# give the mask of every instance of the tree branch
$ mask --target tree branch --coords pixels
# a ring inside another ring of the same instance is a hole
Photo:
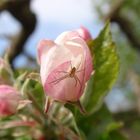
[[[22,29],[19,35],[17,36],[16,41],[14,40],[13,39],[12,44],[8,52],[9,56],[10,63],[13,64],[14,59],[23,51],[24,47],[25,44],[27,40],[31,34],[34,30],[36,25],[36,17],[34,13],[30,10],[30,4],[31,0],[11,0],[6,2],[1,6],[0,4],[0,11],[6,10],[10,12],[13,17],[21,23],[22,27]]]
[[[120,0],[115,4],[114,4],[110,11],[110,12],[105,18],[105,20],[110,19],[111,22],[115,22],[119,25],[121,29],[125,34],[128,39],[134,48],[138,49],[140,52],[140,41],[137,39],[133,30],[131,22],[127,17],[121,16],[121,14],[120,10],[122,9],[124,2],[124,0]]]
[[[139,50],[140,52],[140,41],[136,38],[134,33],[133,30],[132,26],[130,22],[127,18],[123,17],[122,17],[119,15],[112,17],[111,21],[114,22],[118,23],[118,24],[123,32],[124,32],[130,42],[134,48]]]

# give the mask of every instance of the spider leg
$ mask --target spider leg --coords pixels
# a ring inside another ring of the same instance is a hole
[[[67,73],[69,72],[63,71],[56,71],[59,72],[63,73]]]
[[[72,65],[72,64],[70,60],[71,70],[73,68]]]
[[[50,84],[54,83],[55,84],[59,83],[60,81],[65,79],[65,78],[69,77],[69,74],[68,74],[64,76],[63,76],[58,79],[57,79],[53,81],[48,83]]]
[[[74,74],[74,78],[76,81],[75,87],[77,84],[77,80],[79,82],[80,86],[82,86],[81,82],[76,74],[75,76]]]
[[[76,83],[75,84],[75,88],[77,85],[77,78],[75,76],[73,77]]]
[[[52,83],[56,84],[68,77],[69,77],[69,74],[66,75],[61,77],[51,82]]]
[[[85,68],[77,71],[76,72],[76,73],[80,72],[85,71]]]
[[[82,58],[77,68],[77,70],[78,70],[82,62]]]

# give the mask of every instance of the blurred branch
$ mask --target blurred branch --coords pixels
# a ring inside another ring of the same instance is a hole
[[[26,55],[26,59],[27,57],[29,61],[33,63],[34,62],[36,61],[36,58],[33,57],[25,51],[23,53],[25,57]]]
[[[109,13],[105,18],[105,20],[112,19],[112,17],[114,17],[117,13],[118,15],[118,13],[120,9],[123,4],[124,0],[117,0],[119,1],[115,1],[111,8],[110,12]]]
[[[121,29],[125,34],[134,48],[138,49],[140,52],[140,42],[136,37],[134,32],[133,31],[132,25],[130,20],[126,17],[122,16],[120,13],[121,8],[123,7],[124,1],[125,0],[120,0],[116,2],[112,7],[109,14],[105,17],[105,20],[110,19],[111,22],[115,22],[119,25]]]
[[[128,81],[129,79],[130,83],[132,86],[133,93],[136,97],[137,110],[140,114],[140,79],[139,74],[135,72],[130,70],[128,74],[129,76],[128,77]]]
[[[118,23],[121,29],[125,34],[134,48],[138,49],[140,52],[140,41],[136,38],[134,33],[133,30],[133,29],[130,22],[127,18],[122,17],[119,15],[115,15],[117,16],[112,17],[111,21],[114,22]]]
[[[136,107],[134,109],[123,112],[120,112],[113,114],[114,118],[118,121],[119,121],[123,122],[124,126],[123,125],[122,132],[124,133],[128,136],[129,140],[140,140],[140,134],[139,136],[140,128],[136,126],[135,128],[136,123],[137,124],[139,125],[140,121],[140,79],[139,74],[131,70],[129,70],[127,79],[129,82],[129,86],[131,86],[133,91],[133,95],[134,94],[136,98],[135,99]]]
[[[113,114],[114,118],[118,121],[123,121],[125,126],[128,126],[129,125],[136,120],[139,120],[140,119],[140,115],[138,111],[136,110],[131,110],[124,112],[120,112]]]
[[[113,116],[115,119],[116,120],[120,122],[120,121],[123,122],[124,125],[122,129],[121,128],[121,132],[127,136],[129,140],[140,140],[140,136],[138,131],[137,133],[133,128],[133,124],[138,121],[140,120],[140,115],[138,111],[136,110],[130,110],[132,111],[121,112],[114,114],[113,115]]]
[[[10,12],[13,17],[21,23],[22,27],[22,29],[20,33],[15,40],[12,41],[12,44],[8,52],[9,56],[10,63],[14,64],[13,63],[13,60],[23,51],[24,47],[25,44],[27,40],[31,34],[34,30],[36,25],[36,17],[34,13],[30,10],[30,6],[31,0],[12,0],[8,1],[7,1],[0,5],[0,12],[4,10],[6,10]]]

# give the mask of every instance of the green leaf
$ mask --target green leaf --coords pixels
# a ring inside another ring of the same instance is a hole
[[[83,103],[87,111],[87,112],[91,113],[96,111],[101,107],[104,98],[112,87],[118,75],[119,67],[119,63],[118,56],[117,56],[115,43],[113,42],[110,30],[109,22],[106,25],[99,35],[90,45],[91,50],[94,57],[93,58],[94,68],[95,72],[93,76],[92,74],[90,81],[89,81],[84,95],[82,99],[82,103]]]
[[[81,117],[77,120],[77,124],[80,129],[84,132],[87,140],[93,140],[93,137],[96,140],[111,140],[115,138],[113,137],[115,134],[118,139],[115,140],[126,140],[125,136],[122,135],[119,131],[119,129],[123,126],[122,122],[118,122],[114,121],[114,120],[111,114],[107,108],[105,104],[99,109],[99,110],[94,113],[91,114],[86,116],[78,116]]]
[[[45,101],[45,96],[42,85],[37,81],[29,78],[28,77],[23,85],[22,90],[23,95],[28,97],[29,99],[29,96],[33,96],[31,97],[34,98],[35,101],[42,110],[44,109]]]
[[[109,139],[106,140],[113,140],[111,139],[116,140],[128,140],[126,136],[122,135],[121,133],[117,131],[114,131],[110,133],[110,135]]]
[[[80,140],[81,140],[81,137],[83,137],[82,134],[78,128],[74,117],[70,110],[65,107],[64,106],[63,104],[58,102],[54,102],[52,106],[51,105],[51,110],[49,110],[49,117],[57,123],[57,127],[62,127],[64,132],[63,132],[67,139],[71,139],[69,140],[74,139],[71,137],[75,137],[75,139]],[[65,132],[70,133],[66,135]]]
[[[23,136],[15,138],[15,140],[32,140],[34,139],[30,136]]]

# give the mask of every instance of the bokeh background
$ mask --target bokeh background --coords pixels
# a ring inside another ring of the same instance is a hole
[[[0,0],[0,54],[2,57],[6,51],[10,57],[10,62],[14,68],[33,68],[37,67],[36,58],[36,46],[40,40],[46,38],[51,39],[55,39],[58,35],[64,31],[77,29],[81,26],[85,26],[91,33],[95,39],[107,20],[110,20],[111,24],[111,29],[114,41],[116,42],[118,55],[120,60],[120,70],[118,79],[115,85],[112,90],[105,99],[105,102],[112,113],[114,118],[124,123],[124,127],[120,130],[127,135],[130,140],[140,140],[140,72],[140,7],[140,0],[60,0],[4,0]]]
[[[103,25],[103,24],[96,20],[97,16],[93,10],[92,5],[92,1],[88,0],[69,0],[71,1],[65,0],[58,1],[56,0],[31,0],[30,6],[30,12],[32,12],[36,15],[36,20],[35,20],[33,15],[29,16],[29,20],[25,15],[25,19],[23,19],[26,23],[24,24],[31,24],[29,28],[34,27],[33,22],[37,23],[36,24],[35,27],[29,37],[24,46],[24,52],[29,54],[30,56],[35,57],[36,55],[36,48],[37,44],[41,39],[45,38],[54,39],[61,33],[68,30],[73,30],[79,28],[80,26],[84,26],[88,28],[94,37],[98,34]],[[8,12],[4,10],[2,10],[0,17],[0,27],[1,25],[0,32],[1,38],[0,42],[2,47],[1,46],[1,50],[0,54],[2,55],[5,49],[6,48],[10,46],[10,41],[4,36],[10,36],[8,37],[15,36],[16,38],[17,34],[21,31],[22,26],[21,25],[22,23],[17,20]],[[20,53],[13,63],[14,63],[15,67],[18,67],[25,66],[27,62],[27,59],[24,53]],[[19,1],[24,1],[24,4],[29,2],[30,0],[21,0]],[[16,0],[8,0],[12,3],[16,2]],[[24,7],[27,5],[23,6],[21,3],[21,7]],[[18,3],[17,6],[15,7],[18,7]]]

